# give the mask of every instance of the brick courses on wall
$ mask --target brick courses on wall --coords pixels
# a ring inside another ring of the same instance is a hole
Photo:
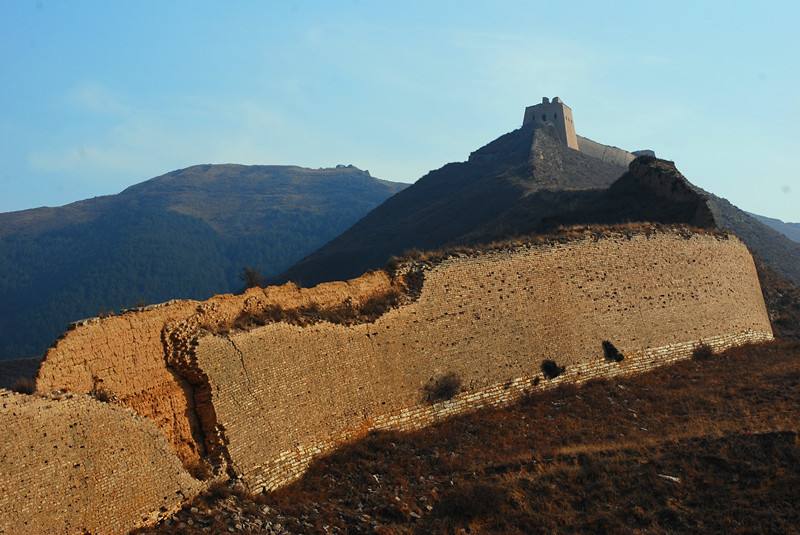
[[[531,389],[641,371],[689,356],[701,339],[717,348],[773,338],[751,255],[738,239],[726,235],[689,233],[684,229],[598,232],[547,243],[497,247],[489,251],[453,254],[435,262],[409,261],[398,272],[424,271],[422,289],[373,321],[346,325],[317,320],[303,325],[279,321],[249,330],[230,329],[239,315],[280,309],[290,311],[335,309],[346,303],[356,306],[397,288],[399,278],[379,270],[345,282],[326,283],[306,290],[291,284],[214,297],[206,302],[176,301],[113,317],[84,321],[69,332],[49,351],[37,377],[37,391],[104,392],[113,403],[100,404],[80,395],[60,402],[24,397],[35,424],[4,455],[29,447],[48,422],[37,407],[51,407],[42,413],[66,416],[81,432],[79,441],[68,427],[55,436],[67,436],[92,475],[71,486],[69,466],[59,465],[57,486],[35,477],[26,480],[29,493],[8,493],[6,508],[53,506],[30,513],[50,521],[63,511],[69,527],[122,519],[120,525],[174,504],[170,496],[190,495],[199,484],[180,469],[204,457],[242,478],[253,490],[275,488],[300,476],[312,458],[373,429],[414,429],[451,414],[511,401]],[[451,371],[463,379],[463,391],[451,400],[430,406],[421,399],[424,385]],[[0,476],[0,483],[11,489],[49,456],[35,445],[25,457],[25,470]],[[540,370],[543,359],[553,359],[567,371],[553,381],[542,380]],[[626,357],[619,363],[605,361],[601,343],[609,339]],[[20,396],[3,395],[13,410],[0,415],[16,426]],[[73,505],[84,503],[105,514],[81,517]],[[136,471],[151,462],[158,466],[154,482]],[[161,457],[171,451],[177,455],[172,466]],[[104,433],[85,433],[106,423]],[[117,439],[128,434],[135,445]],[[99,532],[114,532],[115,524]],[[113,449],[119,441],[126,451]]]
[[[161,433],[153,423],[124,408],[100,402],[86,396],[70,396],[58,400],[18,394],[0,390],[0,427],[5,435],[0,445],[0,533],[14,535],[97,533],[107,535],[128,533],[134,527],[153,521],[157,516],[178,509],[185,498],[194,496],[202,486],[187,473]]]
[[[313,456],[377,428],[416,429],[438,417],[485,405],[505,402],[532,385],[544,359],[552,359],[568,370],[558,381],[575,381],[638,371],[688,357],[701,340],[720,348],[773,338],[752,257],[737,238],[706,234],[687,235],[669,233],[618,235],[551,245],[527,246],[447,259],[427,270],[421,294],[416,301],[388,312],[374,322],[350,326],[321,322],[306,327],[279,322],[244,332],[202,336],[191,350],[193,364],[208,378],[218,429],[223,429],[229,460],[253,490],[277,487],[300,475]],[[462,379],[465,390],[454,400],[431,407],[422,401],[423,387],[429,382],[452,371]],[[627,358],[619,364],[605,361],[602,341],[611,341]]]
[[[388,286],[389,280],[385,272],[375,272],[353,281],[328,283],[311,289],[301,289],[292,284],[251,289],[241,295],[220,295],[203,302],[188,300],[177,300],[106,318],[95,318],[76,323],[47,353],[37,374],[36,389],[41,393],[63,390],[79,393],[89,393],[98,388],[115,397],[115,401],[156,422],[186,466],[194,466],[205,452],[203,433],[195,410],[194,387],[188,380],[166,365],[168,353],[172,351],[173,339],[189,341],[203,328],[213,329],[231,322],[243,310],[257,310],[277,303],[290,308],[313,303],[340,303],[350,296],[356,300]],[[164,326],[170,327],[168,337]]]

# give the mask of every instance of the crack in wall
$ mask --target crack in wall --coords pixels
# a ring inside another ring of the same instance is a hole
[[[162,332],[162,342],[164,349],[165,366],[184,384],[188,386],[185,390],[187,397],[187,413],[196,447],[203,461],[207,462],[216,470],[225,470],[230,477],[234,477],[232,460],[227,449],[228,442],[224,428],[218,421],[212,398],[211,386],[207,374],[198,367],[195,353],[196,339],[192,337],[187,339],[181,336],[182,331],[165,327]]]
[[[245,377],[247,389],[251,395],[256,396],[256,395],[252,388],[250,375],[247,367],[245,363],[244,353],[241,350],[230,336],[226,337],[226,339],[230,344],[239,357],[240,363]]]

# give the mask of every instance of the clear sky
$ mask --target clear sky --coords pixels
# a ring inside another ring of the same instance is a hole
[[[63,203],[109,193],[168,171],[200,163],[292,164],[317,167],[351,163],[381,178],[410,182],[450,161],[463,161],[471,151],[520,125],[524,107],[556,94],[572,107],[579,134],[630,150],[649,148],[674,161],[689,179],[748,210],[792,221],[800,220],[800,174],[798,170],[800,107],[800,3],[795,1],[592,2],[468,1],[165,1],[1,0],[0,15],[0,212]]]

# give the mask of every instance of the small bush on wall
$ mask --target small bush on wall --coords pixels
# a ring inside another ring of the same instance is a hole
[[[693,351],[692,358],[695,360],[708,360],[714,356],[714,351],[712,347],[704,342],[702,342],[696,346]]]
[[[546,379],[553,379],[557,377],[563,373],[567,368],[558,366],[556,362],[548,359],[543,361],[541,365],[541,370],[543,374]]]
[[[602,346],[604,354],[606,360],[613,362],[620,362],[624,359],[624,355],[616,348],[612,342],[606,340],[602,342]]]
[[[431,404],[442,401],[448,400],[452,398],[460,392],[462,384],[460,377],[452,372],[450,372],[433,379],[427,383],[423,389],[423,397],[426,402]]]

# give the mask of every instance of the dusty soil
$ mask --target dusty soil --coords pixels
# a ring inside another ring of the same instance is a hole
[[[628,379],[592,382],[580,387],[566,387],[526,398],[514,406],[457,417],[417,433],[377,433],[319,460],[299,482],[271,494],[251,497],[237,488],[220,487],[196,500],[168,522],[147,533],[195,533],[232,531],[246,533],[527,533],[577,532],[618,533],[759,532],[790,533],[800,525],[800,368],[800,343],[778,342],[773,344],[740,348],[702,360],[691,360]]]

